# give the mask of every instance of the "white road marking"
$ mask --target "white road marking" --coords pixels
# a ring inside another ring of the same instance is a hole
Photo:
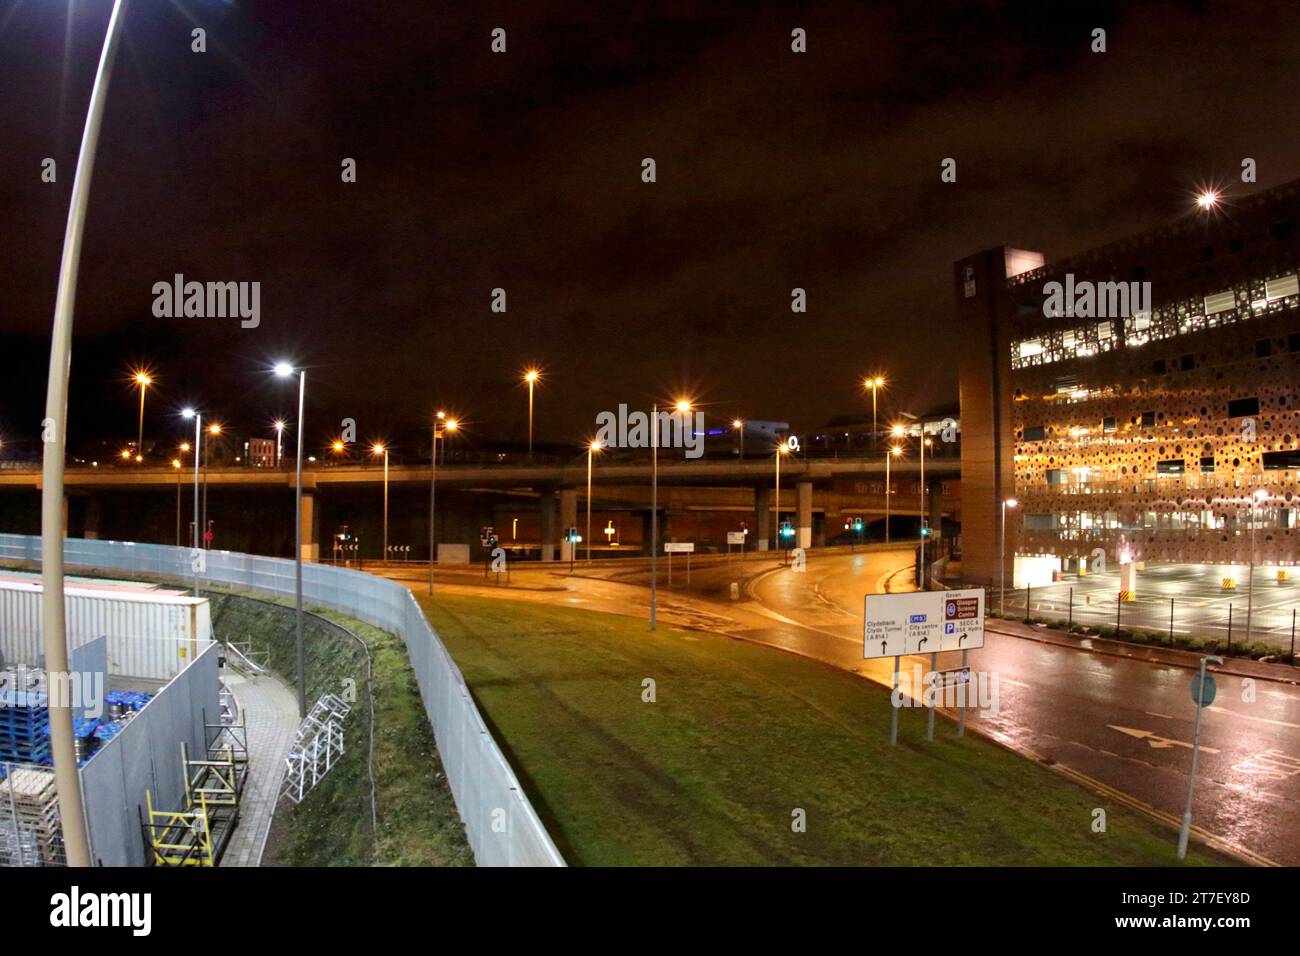
[[[1251,715],[1238,712],[1215,706],[1208,706],[1206,709],[1210,711],[1244,719],[1257,721],[1290,728],[1300,729],[1300,724],[1296,723]]]
[[[1123,727],[1115,725],[1106,725],[1111,729],[1146,741],[1152,749],[1165,749],[1171,746],[1178,746],[1192,749],[1193,744],[1159,736],[1152,731]],[[1200,749],[1207,753],[1219,753],[1219,750],[1202,745]]]

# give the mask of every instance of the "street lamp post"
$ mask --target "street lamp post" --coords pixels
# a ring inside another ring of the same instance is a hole
[[[1018,503],[1017,499],[1009,498],[1001,501],[1001,515],[999,545],[999,573],[1000,577],[999,614],[1003,614],[1005,597],[1005,575],[1006,513],[1008,508],[1014,509]],[[1026,606],[1026,617],[1030,616],[1028,606]]]
[[[590,565],[591,561],[592,536],[591,532],[592,510],[592,486],[593,454],[604,446],[596,439],[589,444],[587,458],[586,530],[587,556],[586,564]]]
[[[305,369],[296,369],[288,362],[279,362],[274,367],[274,373],[281,378],[288,378],[296,373],[299,380],[298,412],[296,428],[295,505],[295,673],[300,719],[307,715],[305,678],[305,655],[303,635],[303,553],[302,518],[302,477],[305,388]]]
[[[138,461],[142,461],[143,453],[143,424],[145,400],[145,395],[147,388],[152,382],[152,377],[143,371],[137,371],[134,376],[134,380],[139,386],[140,394],[138,428],[137,451]]]
[[[525,372],[524,380],[528,386],[528,459],[532,462],[533,454],[533,424],[534,402],[534,386],[541,374],[535,369],[530,369]]]
[[[925,449],[928,441],[924,433],[924,422],[921,422],[919,439],[920,459],[920,491],[921,523],[920,564],[920,581],[922,590],[928,590],[928,582],[927,567],[925,561],[926,543],[928,535],[928,503],[925,479]]]
[[[277,469],[281,467],[282,459],[282,435],[285,425],[285,421],[277,419],[274,423],[274,427],[276,434],[276,449],[275,466]]]
[[[651,577],[650,630],[656,630],[657,622],[657,563],[658,541],[657,474],[657,461],[661,427],[658,417],[658,405],[657,400],[652,405],[651,425],[652,451]],[[680,399],[675,404],[675,411],[683,416],[692,409],[690,400]]]
[[[660,432],[656,402],[652,403],[651,428],[652,450],[652,503],[651,526],[651,591],[650,614],[650,630],[656,630],[657,600],[657,556],[658,534],[657,505],[657,456]]]
[[[738,432],[739,452],[739,461],[743,462],[744,454],[745,422],[738,418],[733,420],[732,427]]]
[[[182,464],[179,458],[173,458],[172,463],[176,476],[176,547],[179,548],[181,543],[181,472]]]
[[[383,510],[382,561],[387,561],[389,556],[388,545],[388,496],[389,454],[388,449],[383,443],[376,443],[372,448],[372,452],[376,455],[383,455]]]
[[[774,534],[774,549],[780,552],[781,546],[780,536],[781,532],[780,523],[780,458],[786,447],[783,442],[778,442],[774,455],[775,471],[774,518],[773,522]]]
[[[62,252],[53,323],[45,410],[41,510],[42,586],[42,625],[47,673],[65,674],[69,671],[64,600],[64,477],[71,342],[77,278],[91,180],[112,65],[121,30],[126,0],[114,0],[91,94],[73,186]],[[48,702],[51,744],[66,860],[69,866],[91,866],[91,860],[73,736],[73,717],[69,700],[51,698]]]
[[[195,422],[193,489],[193,539],[192,546],[195,553],[192,557],[195,577],[194,586],[194,596],[198,598],[199,586],[197,554],[200,548],[199,464],[202,442],[202,418],[201,413],[192,408],[185,408],[182,412],[182,417],[187,419],[193,418]]]
[[[891,496],[891,458],[902,455],[902,448],[898,446],[892,446],[886,454],[885,511],[885,543],[890,544]]]
[[[788,440],[784,442],[778,442],[774,456],[775,460],[774,541],[775,550],[782,550],[780,518],[780,460],[782,455],[791,453],[792,449]]]
[[[203,548],[210,548],[210,543],[208,536],[208,469],[210,448],[212,443],[211,438],[203,449],[203,470],[202,507]],[[218,423],[214,423],[208,426],[209,436],[217,436],[222,432],[222,426]]]
[[[871,392],[872,400],[873,424],[871,442],[871,447],[874,452],[877,446],[877,393],[884,386],[885,382],[883,376],[877,375],[864,380],[864,388]]]
[[[429,560],[428,593],[432,597],[434,586],[435,538],[436,504],[436,476],[438,453],[438,442],[440,438],[445,442],[445,432],[457,430],[457,422],[453,419],[447,419],[444,411],[438,411],[433,421],[433,436],[431,472],[429,525]]]

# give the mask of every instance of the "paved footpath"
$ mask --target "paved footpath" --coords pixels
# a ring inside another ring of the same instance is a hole
[[[299,723],[297,703],[293,690],[276,677],[265,675],[250,679],[228,670],[224,676],[246,720],[249,755],[248,771],[240,809],[240,821],[221,860],[221,866],[260,866],[263,845],[274,813],[286,755]]]

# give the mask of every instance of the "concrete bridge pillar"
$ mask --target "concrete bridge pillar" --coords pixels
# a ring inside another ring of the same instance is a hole
[[[812,533],[813,527],[812,509],[813,487],[811,481],[799,481],[796,486],[797,495],[796,510],[796,533],[797,547],[806,549],[812,547]]]
[[[83,538],[95,540],[100,538],[100,526],[101,512],[98,499],[91,497],[87,497],[84,502],[84,517]],[[65,495],[65,509],[67,499]]]
[[[539,495],[541,562],[553,562],[555,558],[555,547],[557,534],[556,523],[556,501],[554,492],[550,489],[543,489]]]
[[[942,538],[942,481],[935,480],[929,484],[927,491],[927,525],[930,529],[930,540],[938,543]],[[1010,522],[1008,522],[1008,539],[1010,539]]]
[[[302,526],[299,546],[301,557],[304,562],[319,562],[318,511],[316,505],[316,497],[314,493],[304,490],[302,494]]]
[[[577,488],[562,488],[559,493],[560,519],[558,532],[560,537],[560,561],[569,561],[573,559],[574,544],[563,539],[569,529],[577,526]]]
[[[756,540],[756,550],[767,551],[770,546],[772,494],[772,490],[766,487],[755,488],[754,500],[755,516],[753,536]]]

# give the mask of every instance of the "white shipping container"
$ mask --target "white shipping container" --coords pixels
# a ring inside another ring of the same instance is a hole
[[[212,641],[210,608],[207,599],[173,594],[156,594],[145,591],[127,592],[65,587],[65,611],[69,650],[102,636],[108,637],[109,672],[113,675],[167,681],[176,675]],[[45,662],[41,624],[41,584],[0,580],[0,651],[7,666],[35,666]]]

